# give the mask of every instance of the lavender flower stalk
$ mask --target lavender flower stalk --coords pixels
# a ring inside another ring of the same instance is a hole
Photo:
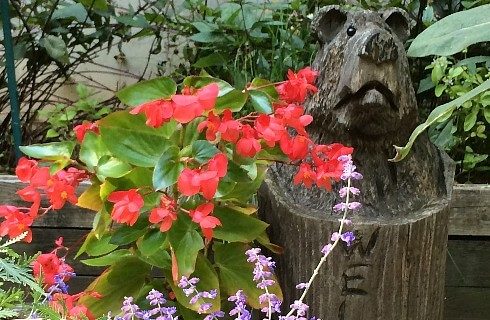
[[[346,198],[344,202],[337,204],[333,207],[333,211],[342,211],[343,215],[340,221],[340,225],[338,231],[332,234],[331,239],[330,240],[334,243],[329,243],[323,247],[321,251],[323,255],[308,282],[299,284],[296,288],[305,290],[296,302],[290,306],[291,308],[289,312],[284,317],[280,317],[281,320],[303,319],[304,311],[307,310],[304,306],[306,306],[303,302],[310,287],[318,274],[320,269],[326,261],[328,256],[340,241],[344,241],[347,246],[351,246],[355,238],[354,232],[348,232],[342,233],[345,225],[349,225],[353,222],[347,219],[347,214],[349,210],[358,210],[362,205],[358,202],[351,202],[351,195],[358,195],[360,190],[351,186],[351,180],[359,180],[363,178],[361,174],[356,171],[356,167],[353,163],[351,155],[342,155],[337,159],[343,163],[343,172],[341,176],[342,180],[347,181],[347,186],[340,189],[339,194],[342,198]],[[297,316],[292,316],[295,311]]]
[[[188,297],[190,297],[190,304],[196,304],[199,300],[203,301],[199,306],[198,312],[199,314],[207,312],[212,307],[212,303],[207,303],[202,300],[203,298],[214,299],[217,297],[217,290],[215,289],[208,291],[199,292],[196,286],[200,279],[195,277],[189,279],[183,275],[179,282],[178,287],[183,289],[184,294]]]

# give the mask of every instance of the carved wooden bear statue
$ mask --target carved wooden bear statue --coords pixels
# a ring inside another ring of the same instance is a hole
[[[408,37],[411,23],[406,12],[396,8],[378,12],[355,9],[345,10],[338,6],[328,6],[319,10],[311,25],[322,44],[312,67],[319,72],[317,83],[319,92],[306,103],[306,110],[315,120],[308,128],[311,138],[318,143],[340,142],[355,147],[354,160],[365,179],[355,183],[363,195],[358,199],[364,207],[352,217],[357,240],[352,247],[336,248],[311,290],[307,301],[311,306],[310,313],[323,319],[356,320],[385,319],[441,320],[443,313],[444,279],[447,236],[447,219],[453,167],[447,156],[430,143],[426,136],[421,136],[415,144],[409,157],[397,164],[387,160],[395,155],[393,145],[404,145],[418,121],[416,101],[403,42]],[[286,306],[299,296],[295,284],[307,281],[320,257],[319,250],[337,228],[339,216],[332,213],[331,207],[342,200],[336,192],[327,193],[323,190],[292,186],[292,178],[297,169],[287,165],[278,165],[270,170],[260,196],[260,212],[269,223],[271,240],[284,247],[284,254],[277,257],[279,264],[278,275],[285,291]]]

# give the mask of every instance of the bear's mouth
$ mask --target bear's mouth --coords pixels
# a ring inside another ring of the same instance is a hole
[[[397,109],[395,102],[395,96],[391,90],[384,84],[378,81],[370,81],[363,85],[363,86],[353,94],[351,89],[347,87],[343,88],[340,94],[340,99],[335,106],[335,109],[340,108],[348,104],[361,107],[367,111],[372,110],[377,110],[390,109],[396,111]]]

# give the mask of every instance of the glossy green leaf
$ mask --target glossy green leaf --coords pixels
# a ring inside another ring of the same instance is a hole
[[[262,183],[264,179],[267,168],[267,165],[259,165],[257,169],[257,176],[254,180],[247,182],[238,182],[235,186],[232,191],[231,191],[226,194],[219,198],[222,200],[236,200],[245,203],[255,194]]]
[[[200,304],[205,303],[212,303],[212,308],[207,312],[219,311],[221,307],[220,294],[220,285],[217,274],[209,260],[201,254],[199,254],[196,260],[195,270],[192,275],[192,276],[200,279],[196,287],[199,292],[214,290],[217,290],[218,294],[215,299],[201,299],[195,304],[190,305],[190,297],[186,297],[182,289],[177,286],[171,279],[173,279],[169,271],[165,271],[166,278],[174,293],[178,302],[187,308],[198,312]]]
[[[260,113],[270,114],[273,110],[271,101],[271,97],[266,93],[262,91],[256,90],[249,90],[250,98],[253,106],[255,110],[256,111]]]
[[[86,165],[89,170],[93,171],[97,165],[100,159],[104,156],[110,155],[110,153],[106,146],[103,142],[101,136],[91,132],[87,132],[81,145],[79,158]]]
[[[279,95],[275,87],[274,83],[271,82],[265,79],[257,78],[256,78],[252,80],[250,89],[252,90],[261,91],[265,93],[270,97],[275,100],[279,98]]]
[[[486,4],[475,8],[454,13],[434,23],[415,38],[409,48],[407,54],[412,57],[422,57],[430,55],[434,55],[449,56],[461,51],[470,45],[481,42],[490,41],[490,4]]]
[[[479,106],[474,106],[471,110],[471,112],[466,115],[464,121],[463,127],[465,132],[470,131],[475,125],[477,120],[477,116],[479,112],[480,109]]]
[[[39,45],[44,48],[50,57],[64,64],[69,63],[69,56],[67,47],[65,43],[61,37],[53,36],[55,35],[46,35],[39,40]]]
[[[445,121],[450,117],[455,109],[459,107],[465,102],[473,98],[479,94],[488,90],[490,90],[490,78],[480,85],[467,93],[458,98],[454,100],[439,106],[432,111],[425,122],[416,127],[409,138],[409,140],[404,147],[394,146],[396,151],[395,157],[389,160],[395,162],[400,161],[406,157],[410,151],[411,148],[417,137],[430,126],[436,123]]]
[[[223,240],[230,242],[242,242],[247,243],[254,240],[265,231],[268,226],[268,224],[254,217],[226,207],[215,207],[213,215],[220,219],[222,226],[218,227],[214,229],[214,237]]]
[[[138,115],[132,115],[125,111],[119,111],[113,113],[99,121],[100,133],[102,140],[112,154],[121,160],[137,166],[146,167],[154,167],[163,152],[169,143],[167,139],[171,136],[175,129],[175,122],[171,122],[159,128],[153,128],[146,125],[144,116]]]
[[[180,214],[172,226],[168,233],[168,239],[175,253],[178,265],[179,272],[179,276],[183,275],[188,276],[195,270],[195,264],[199,251],[204,248],[204,245],[202,237],[195,229],[197,227],[190,219],[187,215]]]
[[[197,140],[200,134],[198,130],[198,126],[204,119],[201,117],[195,119],[188,123],[185,127],[184,135],[183,139],[182,144],[185,147],[190,145],[195,141]]]
[[[34,144],[27,146],[21,146],[20,149],[24,154],[30,157],[45,160],[60,160],[69,159],[72,153],[75,146],[75,142],[71,141],[65,141],[61,142],[56,142],[41,144]]]
[[[158,229],[151,229],[137,242],[137,246],[140,252],[145,256],[151,256],[162,248],[166,241],[167,235],[163,233]]]
[[[156,267],[169,270],[171,269],[171,259],[170,255],[166,250],[159,248],[160,249],[156,251],[152,254],[150,255],[146,255],[142,254],[138,249],[136,252],[139,258],[149,264]]]
[[[206,56],[199,59],[194,63],[194,67],[197,68],[207,68],[211,66],[217,66],[225,64],[226,60],[220,53],[213,53],[211,54]]]
[[[85,248],[85,252],[90,256],[100,256],[108,253],[116,249],[118,246],[110,243],[111,238],[110,234],[104,234],[101,238],[97,238],[94,232],[90,232],[86,239],[84,244]]]
[[[96,212],[102,209],[103,204],[100,198],[100,185],[98,184],[93,183],[90,187],[83,192],[78,198],[78,201],[76,205],[81,208],[83,208],[91,210],[96,211]]]
[[[132,170],[132,166],[121,160],[114,157],[104,157],[99,160],[97,167],[97,174],[105,177],[116,178],[120,178],[128,173]]]
[[[160,157],[154,169],[153,174],[153,188],[158,191],[169,187],[176,183],[179,175],[184,168],[183,164],[179,160],[179,148],[174,145],[169,145],[163,152]]]
[[[138,221],[134,226],[123,225],[115,230],[112,235],[110,241],[111,244],[120,245],[125,245],[133,242],[145,234],[146,230],[146,225],[138,226]]]
[[[166,77],[163,77],[139,82],[133,85],[128,86],[117,92],[116,95],[123,103],[129,106],[137,106],[143,103],[154,100],[168,98],[172,95],[176,93],[177,86],[175,82],[170,78]]]
[[[192,157],[197,161],[202,164],[207,162],[215,155],[219,152],[218,148],[207,140],[197,140],[193,142],[192,147]]]
[[[83,263],[89,266],[105,266],[112,265],[118,261],[123,258],[132,256],[131,252],[127,249],[119,249],[121,250],[116,250],[109,253],[100,257],[90,259],[86,259],[80,261]]]
[[[88,292],[96,292],[100,293],[102,297],[98,299],[85,295],[78,301],[82,304],[89,308],[96,318],[110,311],[117,315],[120,311],[121,303],[125,297],[133,296],[136,300],[139,298],[138,294],[145,283],[145,279],[149,273],[149,265],[145,263],[136,257],[125,257],[119,260],[89,285],[86,290]]]
[[[264,290],[258,289],[255,282],[253,280],[253,272],[254,266],[252,263],[248,262],[245,253],[250,247],[241,243],[229,243],[225,244],[215,243],[213,247],[215,255],[215,263],[219,270],[219,272],[221,287],[226,295],[234,295],[239,290],[243,290],[245,295],[247,296],[247,303],[256,309],[261,307],[259,304],[259,296],[263,294]],[[277,295],[279,299],[282,299],[282,292],[274,276],[276,282],[273,286],[269,287],[269,291]]]
[[[51,18],[53,20],[61,19],[72,18],[81,23],[91,23],[92,21],[88,16],[87,10],[85,8],[82,3],[77,3],[73,4],[69,4],[62,6],[57,9],[53,11]]]

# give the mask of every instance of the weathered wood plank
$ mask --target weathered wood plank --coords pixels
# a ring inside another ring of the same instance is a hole
[[[453,287],[446,287],[445,310],[445,320],[486,320],[490,319],[490,288]]]
[[[453,189],[449,222],[449,235],[455,235],[490,236],[490,185],[456,184]],[[66,227],[71,228],[91,228],[94,213],[88,210],[84,210],[68,204],[64,209],[56,212],[51,212],[35,222],[34,226]],[[0,175],[0,204],[24,205],[25,203],[21,201],[15,193],[24,186],[15,176],[9,175]],[[78,193],[81,194],[86,187],[86,185],[80,187]]]
[[[490,185],[456,184],[453,188],[450,214],[449,231],[450,236],[451,235],[490,236]]]
[[[450,239],[448,242],[446,265],[446,286],[475,287],[485,287],[490,288],[490,237],[485,239],[470,240],[456,239]]]

